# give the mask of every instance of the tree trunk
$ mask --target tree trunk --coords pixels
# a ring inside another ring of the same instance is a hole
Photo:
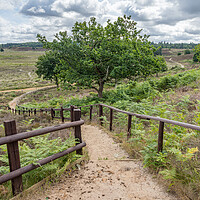
[[[99,84],[98,97],[101,98],[103,97],[103,90],[104,82],[102,81],[100,81]]]

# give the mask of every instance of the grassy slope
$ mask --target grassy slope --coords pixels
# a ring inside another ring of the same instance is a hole
[[[200,148],[200,140],[198,132],[185,129],[177,126],[165,125],[165,134],[164,138],[165,142],[163,154],[157,155],[157,144],[158,122],[139,120],[134,117],[132,127],[132,137],[129,141],[129,143],[123,143],[124,147],[129,149],[132,154],[137,154],[142,151],[144,162],[146,165],[156,170],[163,177],[168,180],[170,190],[171,189],[177,191],[185,198],[186,196],[191,199],[199,199],[198,195],[200,192],[199,184],[200,178],[199,174],[200,174],[199,168],[200,164],[200,153],[195,151]],[[199,94],[200,90],[199,83],[199,79],[193,82],[169,92],[161,93],[149,99],[145,99],[138,103],[123,99],[115,103],[114,106],[123,109],[138,113],[159,116],[165,118],[196,124],[199,124],[200,114],[199,110],[200,104],[200,98]],[[164,74],[174,74],[193,69],[197,69],[199,65],[192,62],[192,55],[185,55],[177,56],[178,50],[171,49],[173,50],[165,50],[164,55],[169,65],[171,70]],[[127,118],[122,114],[115,115],[114,124],[114,130],[115,136],[120,141],[126,138]],[[185,68],[175,67],[178,63],[171,62],[170,57],[174,61],[183,64]],[[66,96],[64,95],[59,101],[57,98],[57,102],[63,103]],[[109,118],[109,110],[104,109],[104,114]],[[105,121],[104,125],[108,128],[110,124]],[[25,102],[31,101],[31,97],[28,98]],[[47,95],[45,99],[47,99],[51,96]],[[43,99],[39,98],[40,102],[44,101]],[[81,110],[84,116],[84,109]],[[160,77],[164,75],[161,73]],[[179,50],[183,52],[185,50]]]
[[[170,188],[174,190],[176,184],[179,185],[183,184],[183,186],[177,187],[183,193],[192,199],[196,199],[195,192],[200,191],[198,184],[199,168],[199,161],[200,157],[199,152],[195,158],[195,162],[189,162],[192,160],[182,161],[177,161],[176,154],[172,153],[167,156],[164,154],[159,157],[154,157],[155,155],[150,148],[157,144],[157,139],[155,136],[155,141],[151,142],[152,135],[156,136],[157,134],[158,124],[141,121],[133,118],[134,124],[132,131],[135,135],[129,143],[132,152],[141,150],[144,145],[148,147],[145,153],[150,158],[146,158],[146,162],[150,162],[150,164],[155,164],[158,171],[159,165],[162,166],[159,170],[169,174],[162,175],[165,177],[169,176]],[[125,101],[116,103],[115,107],[122,106],[121,109],[127,109],[133,112],[142,112],[142,114],[154,114],[163,117],[197,124],[200,117],[198,100],[200,100],[199,93],[200,89],[199,85],[199,81],[195,81],[191,86],[181,87],[172,92],[163,94],[152,99],[154,101],[144,101],[140,104],[129,102],[127,106]],[[168,138],[165,138],[166,141],[171,141],[171,145],[174,141],[182,148],[178,152],[179,154],[182,150],[182,156],[180,159],[184,158],[185,154],[187,151],[187,147],[194,148],[198,147],[200,149],[199,137],[190,137],[191,131],[184,131],[175,127],[171,127],[167,126],[164,134],[168,134]],[[167,74],[174,74],[192,69],[198,68],[200,64],[195,64],[191,62],[192,55],[185,55],[177,56],[178,50],[171,49],[164,52],[165,57],[172,70],[168,71]],[[55,93],[56,98],[63,95],[62,101],[57,101],[57,103],[62,102],[69,95],[68,93],[62,94],[62,91],[54,92],[52,91],[44,96],[44,93],[34,94],[34,96],[30,96],[23,102],[32,102],[36,103],[35,101],[45,102],[49,99],[53,98]],[[126,133],[126,127],[122,126],[127,124],[127,119],[118,114],[118,119],[115,119],[115,123],[120,127],[114,127],[116,131],[116,138],[121,139]],[[176,63],[170,61],[170,58],[175,61],[183,64],[185,67],[184,69],[176,67]],[[174,168],[177,168],[177,175],[182,177],[178,177],[174,175]],[[142,130],[144,127],[148,134],[145,134]],[[191,171],[195,168],[197,168],[196,172]],[[153,159],[160,159],[158,162]],[[189,177],[184,177],[184,173]],[[167,164],[166,168],[162,165]],[[175,135],[179,134],[180,138]],[[163,74],[159,75],[163,77]],[[179,139],[183,137],[183,140]]]
[[[32,87],[43,86],[49,84],[49,82],[43,80],[38,78],[34,71],[36,70],[35,64],[37,60],[38,56],[39,56],[45,53],[42,51],[15,51],[10,49],[6,49],[4,52],[0,52],[0,90],[18,89]]]

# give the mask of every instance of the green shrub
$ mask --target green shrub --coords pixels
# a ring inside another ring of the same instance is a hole
[[[195,53],[193,57],[193,61],[195,62],[199,62],[198,56],[199,58],[199,53]]]
[[[156,86],[157,84],[157,89],[160,91],[164,91],[170,89],[176,88],[179,81],[179,78],[174,76],[169,75],[164,77],[162,77],[158,82],[157,80]]]
[[[190,54],[191,53],[189,49],[186,49],[184,52],[185,56],[187,54]]]

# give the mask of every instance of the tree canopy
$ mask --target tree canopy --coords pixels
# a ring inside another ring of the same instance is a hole
[[[166,65],[164,60],[162,57],[153,55],[157,48],[152,46],[148,40],[149,36],[140,34],[142,30],[137,30],[136,23],[129,17],[123,16],[125,17],[118,17],[117,21],[111,22],[109,19],[106,26],[99,24],[93,16],[89,22],[76,22],[72,29],[72,35],[68,37],[67,32],[61,32],[55,35],[55,39],[51,42],[48,42],[45,36],[38,35],[38,40],[43,43],[44,47],[49,50],[44,56],[40,57],[37,66],[37,74],[41,76],[42,74],[46,79],[48,78],[52,79],[53,73],[46,73],[47,70],[56,73],[56,77],[59,83],[71,85],[70,84],[83,85],[94,89],[98,92],[98,96],[102,97],[103,88],[105,83],[110,82],[117,82],[122,79],[133,79],[137,77],[145,77],[166,70]],[[52,55],[55,56],[52,63]],[[53,63],[56,59],[56,64]]]

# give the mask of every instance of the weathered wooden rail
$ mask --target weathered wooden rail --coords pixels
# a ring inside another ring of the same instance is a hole
[[[188,123],[185,123],[177,121],[167,119],[163,118],[145,115],[138,114],[122,110],[119,109],[114,107],[103,104],[96,104],[94,105],[81,106],[84,107],[89,107],[89,112],[90,120],[92,120],[92,119],[93,106],[98,106],[99,108],[99,113],[98,113],[100,121],[100,124],[102,127],[103,123],[103,117],[102,119],[103,113],[103,107],[109,108],[110,109],[109,124],[109,128],[111,132],[113,129],[113,115],[114,117],[113,111],[119,112],[127,115],[128,116],[127,129],[127,138],[128,140],[131,136],[131,130],[132,116],[134,116],[141,119],[148,120],[152,120],[157,121],[159,122],[158,139],[158,152],[162,152],[163,148],[164,129],[164,124],[166,123],[180,126],[186,128],[195,130],[200,131],[200,126],[193,125]]]
[[[92,121],[93,117],[94,108],[95,106],[98,107],[98,116],[100,123],[101,127],[102,126],[104,122],[102,117],[104,116],[103,112],[103,108],[105,107],[109,109],[110,109],[109,124],[109,130],[112,131],[113,129],[113,123],[114,111],[122,113],[128,116],[127,127],[127,138],[128,140],[131,136],[132,116],[134,116],[141,119],[148,120],[152,120],[157,121],[159,122],[158,139],[158,145],[157,150],[158,148],[158,152],[162,152],[163,148],[163,144],[164,130],[165,123],[170,124],[177,125],[186,128],[195,130],[200,131],[200,126],[193,125],[188,123],[185,123],[181,122],[153,116],[143,115],[126,111],[110,106],[103,104],[94,104],[92,105],[80,106],[79,109],[89,107],[89,120]],[[51,110],[51,115],[52,119],[54,118],[52,113],[56,110],[60,111],[60,116],[59,118],[63,120],[62,113],[64,112],[61,110],[69,110],[71,113],[71,121],[73,121],[73,109],[77,107],[76,106],[72,106],[69,108],[53,109],[43,109],[43,111],[49,111]],[[31,112],[27,110],[26,112]]]
[[[29,131],[30,132],[17,133],[16,126],[16,122],[13,120],[4,122],[5,131],[6,137],[4,137],[0,138],[0,145],[7,144],[8,156],[9,159],[10,173],[1,176],[0,179],[0,184],[1,184],[11,179],[12,185],[13,196],[19,193],[23,190],[22,179],[22,174],[26,173],[43,165],[72,152],[76,150],[77,154],[82,154],[82,149],[85,145],[86,146],[85,142],[82,142],[81,131],[81,127],[84,123],[84,121],[79,117],[81,117],[81,113],[80,109],[74,109],[73,112],[73,122],[69,122],[64,124],[60,124],[55,126],[48,127],[37,130]],[[75,139],[77,140],[76,144],[77,145],[66,150],[50,156],[41,160],[37,161],[38,164],[31,164],[21,168],[20,165],[20,158],[19,154],[18,141],[24,139],[41,135],[56,131],[65,129],[70,127],[74,127],[74,131]]]

